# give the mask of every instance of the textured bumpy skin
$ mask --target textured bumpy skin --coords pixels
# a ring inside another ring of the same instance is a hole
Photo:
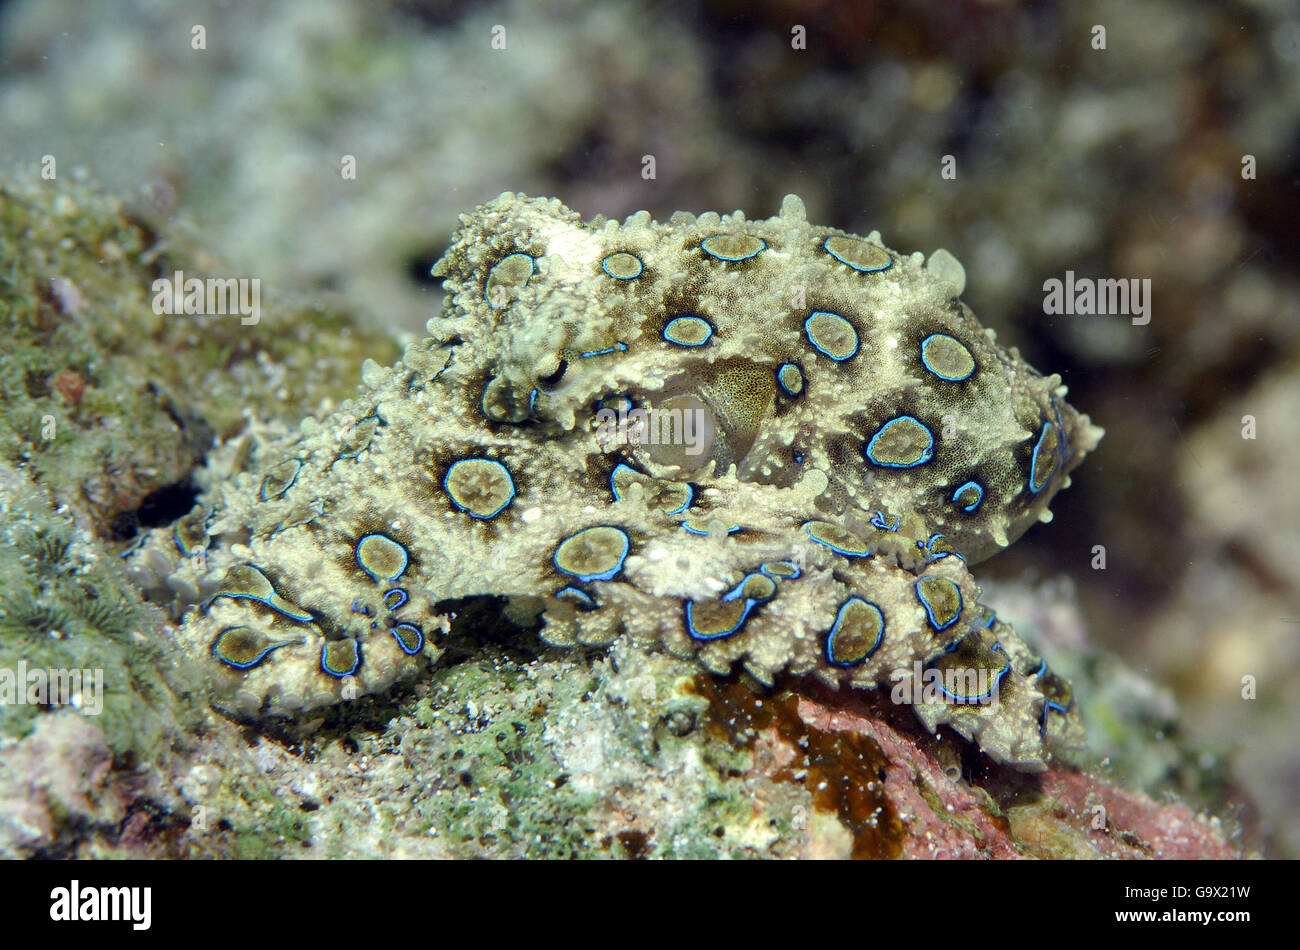
[[[1102,432],[1064,402],[1065,388],[1000,348],[959,299],[965,274],[948,252],[902,256],[879,243],[810,224],[794,195],[772,219],[678,213],[665,225],[640,212],[624,222],[582,219],[559,202],[506,193],[468,215],[435,272],[449,292],[444,312],[395,367],[363,366],[366,391],[329,418],[253,446],[255,470],[214,488],[171,534],[135,556],[136,569],[192,602],[180,635],[211,672],[217,705],[245,716],[293,715],[385,688],[435,661],[448,626],[439,602],[481,595],[507,597],[513,617],[542,616],[542,637],[556,645],[601,645],[623,634],[725,673],[739,665],[765,683],[784,670],[855,688],[920,686],[917,670],[980,670],[986,679],[914,699],[917,713],[931,730],[946,722],[996,759],[1024,769],[1044,768],[1051,747],[1078,743],[1068,688],[982,603],[966,565],[1014,541],[1032,522],[1050,520],[1049,501]]]

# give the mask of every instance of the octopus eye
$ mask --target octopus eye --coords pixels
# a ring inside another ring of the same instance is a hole
[[[658,408],[660,412],[645,415],[645,426],[640,433],[648,457],[658,464],[675,466],[687,472],[702,468],[714,455],[716,442],[722,436],[717,419],[711,407],[696,395],[688,394],[667,399]]]

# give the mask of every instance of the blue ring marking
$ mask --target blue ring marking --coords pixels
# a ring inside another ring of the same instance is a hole
[[[679,514],[687,510],[693,501],[694,495],[694,487],[689,483],[685,483],[687,490],[687,499],[681,506],[676,509],[664,513],[672,515]]]
[[[610,580],[621,571],[630,549],[630,540],[627,534],[623,529],[610,525],[599,525],[584,529],[576,534],[562,540],[552,555],[552,562],[556,569],[583,582],[600,581]],[[614,567],[604,572],[596,574],[584,575],[575,573],[560,566],[557,559],[558,551],[566,542],[582,535],[597,527],[609,528],[616,531],[621,535],[623,542],[623,548]]]
[[[604,257],[601,261],[602,270],[610,277],[617,280],[633,280],[640,276],[644,270],[644,265],[638,256],[626,251],[616,251]],[[638,267],[636,273],[628,276],[614,275],[608,268],[606,263],[609,259],[618,254],[624,254],[636,260]]]
[[[579,354],[581,358],[588,358],[607,354],[615,352],[622,352],[627,350],[627,344],[617,341],[615,345],[601,350],[584,352]]]
[[[1057,428],[1052,422],[1045,421],[1033,451],[1028,487],[1033,494],[1039,493],[1046,485],[1059,466],[1060,459],[1059,455],[1060,439],[1058,434],[1057,467],[1053,468],[1052,473],[1039,484],[1036,473],[1038,468],[1040,452],[1044,441],[1048,434],[1048,430]]]
[[[1047,725],[1048,715],[1050,711],[1054,710],[1062,715],[1067,715],[1070,708],[1073,704],[1073,700],[1068,706],[1061,706],[1060,704],[1050,700],[1045,700],[1042,719],[1042,728],[1045,729]]]
[[[960,589],[957,585],[949,580],[948,583],[952,584],[957,596],[957,608],[952,618],[942,625],[937,623],[932,607],[922,594],[920,584],[922,579],[918,579],[914,585],[918,600],[922,605],[926,612],[931,625],[936,631],[941,631],[953,625],[960,617],[962,610],[962,599]],[[940,579],[947,580],[945,577]]]
[[[977,606],[982,607],[985,612],[985,616],[981,620],[972,621],[972,626],[981,626],[991,631],[993,625],[997,619],[995,612],[986,605],[978,604]]]
[[[398,588],[394,588],[387,591],[383,594],[383,599],[385,608],[391,612],[397,610],[408,602],[408,594],[404,589]],[[401,596],[396,604],[388,604],[389,597],[394,594]]]
[[[374,438],[378,433],[379,428],[387,425],[386,421],[376,414],[371,414],[357,420],[351,427],[354,434],[360,425],[373,419],[376,423],[376,428],[372,436],[371,440],[351,454],[337,454],[335,461],[349,460],[358,458],[362,452],[368,449]]]
[[[246,670],[258,665],[272,652],[285,646],[297,644],[303,642],[290,640],[271,643],[251,660],[247,663],[241,664],[221,656],[217,652],[217,647],[223,635],[235,627],[227,627],[221,631],[213,642],[210,652],[213,657],[224,664],[235,669]]]
[[[528,409],[529,409],[530,413],[534,410],[539,391],[537,388],[533,388],[530,393]]]
[[[1000,643],[995,642],[991,649],[1004,653],[1005,664],[998,673],[987,691],[973,698],[962,697],[949,691],[946,687],[941,670],[938,684],[940,692],[945,696],[961,704],[973,704],[982,703],[989,699],[997,690],[1000,684],[1010,670],[1011,666],[1011,659],[1005,652]],[[952,645],[944,653],[952,653],[961,641]]]
[[[698,530],[683,522],[682,527],[690,534],[704,537],[708,537],[708,531]],[[725,533],[728,536],[736,533],[742,530],[742,526],[737,524],[729,527]]]
[[[774,573],[767,569],[766,563],[759,568],[760,572],[779,582],[785,580],[794,580],[799,578],[802,572],[794,561],[783,560],[783,561],[770,562],[786,565],[792,569],[794,573],[787,576]]]
[[[617,488],[616,483],[616,477],[622,469],[626,469],[630,472],[637,475],[642,474],[630,466],[624,463],[619,463],[611,473],[609,481],[611,493],[615,502],[623,501],[622,497]]]
[[[694,601],[688,601],[685,610],[688,632],[692,638],[704,641],[714,640],[733,635],[741,629],[756,606],[763,604],[776,595],[777,578],[761,570],[745,575],[742,579],[730,592],[720,598],[720,602],[725,603],[740,599],[746,586],[753,577],[765,577],[774,587],[772,594],[763,598],[755,598],[745,597],[742,613],[736,623],[727,630],[712,634],[702,634],[695,627],[693,613]]]
[[[954,492],[951,499],[952,502],[957,503],[959,496],[965,492],[967,488],[973,488],[977,491],[978,496],[974,502],[961,508],[964,512],[972,512],[978,508],[982,501],[984,493],[983,487],[977,482],[970,480],[958,487]]]
[[[296,484],[296,480],[301,471],[302,463],[299,459],[287,459],[297,465],[295,472],[283,489],[275,493],[275,498],[281,497],[291,488]],[[266,491],[271,475],[268,473],[262,481],[259,491],[259,500],[264,502],[269,500]]]
[[[727,630],[711,634],[703,634],[697,631],[694,624],[693,613],[694,601],[687,601],[685,612],[688,632],[693,639],[707,641],[724,638],[733,635],[741,630],[753,610],[755,602],[747,599],[743,610],[737,623]]]
[[[802,453],[796,453],[793,457],[794,461],[798,464],[802,464],[807,456]]]
[[[800,366],[796,363],[791,362],[787,362],[779,365],[775,373],[778,385],[782,392],[788,397],[793,399],[801,396],[806,388],[806,379]],[[798,392],[794,392],[787,388],[781,374],[788,368],[792,368],[798,372],[803,385]]]
[[[489,270],[484,283],[483,296],[491,309],[502,309],[508,306],[509,301],[505,304],[497,304],[493,302],[488,291],[488,285],[492,280],[497,268],[513,257],[522,257],[527,259],[529,263],[529,273],[518,286],[522,287],[527,285],[536,272],[536,258],[524,252],[513,252],[500,258]]]
[[[635,408],[635,403],[628,395],[621,393],[615,393],[600,398],[594,403],[594,408],[597,412],[601,410],[608,410],[613,412],[626,414]],[[622,400],[616,407],[608,404],[616,400]]]
[[[924,338],[920,344],[921,360],[926,369],[940,379],[952,382],[962,382],[970,378],[978,367],[975,363],[974,357],[964,343],[948,334],[934,333]],[[937,338],[942,338],[952,340],[964,349],[971,356],[972,368],[965,376],[949,376],[941,372],[931,364],[926,352],[927,343]]]
[[[767,248],[767,242],[761,238],[757,238],[762,246],[748,254],[737,256],[730,256],[713,251],[706,246],[709,242],[719,237],[730,237],[730,234],[715,234],[701,241],[700,248],[708,255],[724,262],[739,262],[753,258]],[[752,235],[743,235],[747,237],[755,237]]]
[[[178,535],[176,526],[173,526],[172,537],[174,543],[182,557],[187,558],[191,557],[193,552],[185,548]],[[134,552],[128,549],[122,556],[126,556]]]
[[[925,542],[918,541],[917,546],[927,554],[931,553],[934,543],[939,540],[945,537],[942,533],[932,533]],[[947,556],[946,553],[939,556]]]
[[[1027,674],[1027,677],[1032,676],[1038,676],[1045,672],[1047,668],[1045,658],[1040,658],[1040,662],[1037,669],[1031,673]]]
[[[752,577],[764,577],[775,582],[776,578],[761,570],[745,575],[735,588],[720,599],[721,603],[739,599],[745,587]],[[745,598],[746,602],[751,606],[765,603],[777,594],[775,588],[772,594],[763,598]]]
[[[864,273],[869,273],[882,271],[887,269],[893,265],[893,256],[885,252],[889,259],[888,263],[881,266],[873,268],[862,267],[848,261],[841,257],[827,246],[827,242],[833,237],[843,235],[831,235],[823,240],[822,248],[835,259],[854,270]]]
[[[589,593],[575,586],[567,586],[554,594],[557,599],[567,600],[572,602],[581,609],[589,611],[597,608],[599,604]]]
[[[827,541],[815,537],[812,533],[811,526],[811,522],[805,522],[804,527],[809,538],[814,542],[828,548],[835,553],[847,557],[867,557],[871,556],[871,552],[853,552],[842,549]]]
[[[242,593],[233,593],[219,592],[211,597],[208,602],[209,606],[217,600],[223,597],[235,600],[245,599],[260,603],[285,616],[297,622],[304,623],[311,622],[315,617],[309,612],[295,613],[280,604],[288,604],[278,593],[271,595],[282,603],[278,604],[271,599],[258,597],[250,594]]]
[[[351,668],[344,672],[337,672],[330,669],[326,664],[325,656],[328,647],[331,642],[342,642],[340,641],[328,641],[322,645],[321,652],[320,666],[323,672],[337,678],[343,678],[353,674],[359,668],[361,660],[361,656],[359,644],[354,640],[350,640],[354,655],[354,659]]]
[[[860,348],[860,336],[851,322],[841,315],[828,311],[813,311],[804,322],[805,335],[811,345],[819,352],[836,362],[844,362],[857,354]],[[851,352],[843,356],[834,356],[819,345],[814,338],[809,328],[809,324],[817,315],[824,315],[834,317],[848,324],[854,334],[854,344]]]
[[[296,620],[300,624],[308,624],[315,619],[310,611],[304,611],[298,614],[286,609],[285,604],[290,603],[276,593],[272,596],[278,599],[279,603],[259,597],[254,597],[250,594],[218,594],[217,597],[228,597],[232,600],[254,600],[258,603],[265,604],[272,610],[283,614],[291,620]]]
[[[354,599],[351,605],[351,611],[354,613],[370,616],[370,611],[368,607],[363,604],[360,598],[354,598]]]
[[[416,625],[411,623],[404,622],[395,625],[390,631],[394,637],[398,644],[400,649],[408,656],[417,654],[423,649],[424,643],[424,634],[421,628]],[[397,630],[408,630],[412,631],[416,634],[417,646],[413,649],[408,649],[401,637],[396,634]]]
[[[662,332],[662,338],[675,345],[686,347],[695,347],[702,346],[708,343],[714,332],[714,328],[711,322],[704,318],[696,315],[685,315],[676,317],[667,323]],[[672,327],[682,321],[697,321],[707,326],[708,332],[704,339],[693,343],[680,341],[671,337]]]
[[[490,269],[489,274],[506,261],[515,257],[521,257],[527,259],[529,263],[529,280],[535,272],[535,268],[536,258],[533,256],[524,252],[517,251],[506,255],[499,259]]]
[[[1058,432],[1058,439],[1059,443],[1058,452],[1059,457],[1062,462],[1069,457],[1069,452],[1068,433],[1062,418],[1060,404],[1059,400],[1053,395],[1051,402],[1052,408],[1055,419]]]
[[[448,498],[457,509],[479,520],[490,520],[495,517],[511,504],[517,493],[512,474],[506,466],[497,460],[477,458],[461,459],[449,466],[442,482],[444,492]],[[498,508],[485,515],[476,514],[459,503],[447,485],[452,472],[460,464],[471,461],[487,462],[498,467],[504,475],[510,488],[509,495]]]
[[[910,415],[900,415],[885,423],[870,440],[865,451],[866,456],[871,463],[881,467],[901,469],[907,469],[924,464],[933,458],[933,436],[928,427]],[[878,461],[873,455],[875,443],[889,428],[906,420],[920,426],[930,440],[918,461],[907,463],[895,463]]]
[[[188,514],[177,521],[172,527],[172,538],[180,554],[186,558],[190,558],[194,550],[206,550],[206,545],[202,548],[196,548],[192,550],[187,550],[180,539],[179,532],[181,524],[188,516]],[[138,537],[120,556],[125,557],[135,552],[136,549],[144,543],[146,536],[142,532]],[[203,527],[206,539],[206,530],[212,520],[215,513],[215,507],[208,510],[203,520]]]
[[[860,597],[852,596],[842,604],[837,612],[836,619],[826,638],[825,649],[827,660],[830,665],[840,668],[851,668],[861,664],[871,657],[882,644],[886,623],[884,615],[878,606]],[[840,628],[844,613],[849,606],[856,601],[874,609],[880,618],[880,626],[876,642],[861,659],[848,662],[838,662],[833,659],[834,653],[834,639]]]
[[[720,602],[728,602],[739,599],[744,587],[745,578],[740,583],[730,591],[719,598]],[[747,602],[751,598],[745,598]]]
[[[899,515],[894,515],[892,525],[887,521],[884,511],[876,511],[868,522],[874,527],[880,530],[892,532],[898,532],[901,520]]]
[[[646,478],[653,478],[624,463],[619,463],[611,473],[610,478],[610,490],[615,502],[622,501],[623,499],[617,488],[615,479],[620,470],[625,469],[635,475],[639,475]],[[687,509],[693,501],[694,489],[690,483],[685,483],[687,490],[687,497],[685,502],[676,509],[663,513],[673,515],[681,513]]]
[[[395,580],[401,576],[409,565],[409,555],[404,545],[383,534],[373,533],[366,535],[359,539],[354,547],[354,558],[359,566],[373,581],[390,580]],[[401,549],[403,557],[401,568],[395,574],[385,577],[381,577],[371,572],[361,561],[360,552],[361,545],[370,538],[380,538],[393,544]]]
[[[954,551],[947,551],[936,554],[932,551],[934,543],[946,536],[937,533],[932,535],[924,542],[917,541],[917,545],[927,556],[926,564],[932,563],[946,557],[952,556],[964,561],[966,560],[963,556]]]

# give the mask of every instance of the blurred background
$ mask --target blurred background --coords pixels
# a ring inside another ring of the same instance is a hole
[[[1032,592],[1053,589],[1082,619],[1055,647],[1081,656],[1076,676],[1125,677],[1097,743],[1143,789],[1229,808],[1265,854],[1300,857],[1300,210],[1300,10],[1292,0],[1037,2],[1006,0],[714,0],[698,3],[599,3],[580,0],[284,0],[280,3],[14,0],[0,4],[0,164],[34,169],[46,153],[84,172],[159,229],[190,233],[236,272],[341,304],[372,325],[412,339],[442,301],[429,272],[462,212],[506,189],[558,197],[585,216],[743,209],[751,218],[775,214],[785,192],[802,194],[812,220],[861,233],[877,228],[900,251],[947,249],[966,265],[966,302],[1039,370],[1063,374],[1072,402],[1109,433],[1054,505],[1057,518],[976,571],[1027,619],[1055,606]],[[1120,317],[1043,315],[1043,283],[1070,270],[1080,277],[1150,278],[1154,298],[1148,326]],[[356,157],[356,180],[339,175],[344,156]],[[646,155],[655,157],[655,178],[641,176]]]

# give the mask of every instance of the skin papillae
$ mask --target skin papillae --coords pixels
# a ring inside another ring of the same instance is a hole
[[[558,201],[506,193],[466,215],[435,272],[448,290],[443,312],[394,367],[364,366],[364,390],[331,416],[274,436],[250,436],[250,469],[210,489],[190,514],[133,556],[136,572],[184,612],[179,639],[208,672],[215,705],[243,717],[294,716],[389,687],[435,663],[448,631],[444,602],[478,596],[505,597],[514,617],[541,617],[541,637],[555,645],[603,645],[621,636],[686,657],[721,675],[740,667],[766,684],[782,673],[813,676],[843,688],[886,688],[906,699],[931,731],[946,722],[998,761],[1034,771],[1080,740],[1069,688],[982,602],[967,566],[1014,542],[1033,522],[1050,520],[1048,503],[1103,432],[1064,402],[1065,388],[1001,347],[959,299],[966,277],[951,254],[901,255],[880,242],[808,223],[801,200],[789,195],[777,217],[750,222],[742,213],[585,221]]]

